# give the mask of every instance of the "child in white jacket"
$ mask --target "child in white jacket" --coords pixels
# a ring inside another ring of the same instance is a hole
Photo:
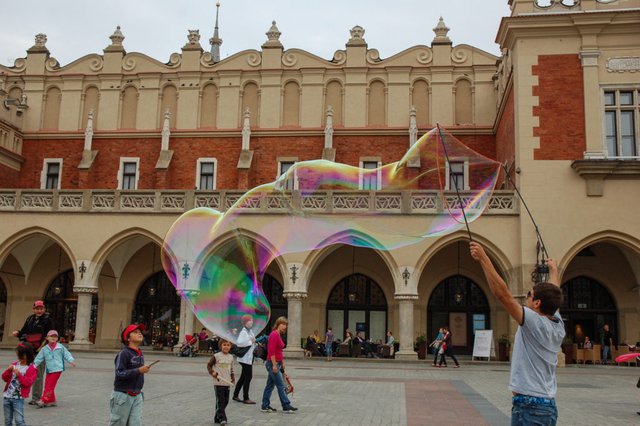
[[[47,344],[41,348],[34,362],[35,367],[38,367],[44,360],[47,374],[45,380],[44,391],[41,400],[35,403],[40,408],[52,406],[56,406],[55,388],[60,377],[65,368],[65,360],[75,367],[74,357],[64,346],[58,343],[58,334],[56,330],[50,330],[47,335]]]

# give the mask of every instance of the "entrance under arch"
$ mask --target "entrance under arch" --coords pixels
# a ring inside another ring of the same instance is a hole
[[[77,304],[78,296],[73,290],[74,282],[74,274],[72,268],[59,274],[49,285],[45,295],[44,300],[47,310],[53,321],[54,327],[58,331],[61,342],[69,342],[73,340],[76,324]],[[98,301],[98,295],[93,293],[92,298],[89,331],[89,340],[95,343],[95,337],[97,321]]]
[[[601,343],[603,326],[607,323],[614,338],[614,343],[618,343],[618,327],[617,323],[618,313],[614,300],[610,292],[599,282],[587,276],[579,276],[569,280],[562,285],[564,300],[560,311],[565,325],[566,335],[576,343],[582,343],[586,335],[595,343]]]
[[[332,326],[336,338],[344,338],[345,329],[349,329],[353,332],[359,331],[363,332],[366,339],[370,338],[374,341],[384,342],[388,323],[386,298],[382,289],[374,280],[365,275],[357,273],[346,277],[335,285],[329,295],[326,309],[327,327]]]
[[[7,292],[6,287],[1,277],[0,279],[0,341],[3,341],[4,337],[4,331],[6,319],[7,296]]]
[[[153,274],[142,284],[137,293],[132,314],[132,322],[146,325],[143,333],[145,337],[145,343],[151,344],[155,347],[168,346],[172,347],[178,342],[179,336],[177,324],[179,320],[181,300],[172,284],[164,271],[160,271]]]
[[[262,283],[262,289],[270,305],[271,313],[269,320],[265,328],[260,334],[269,334],[277,318],[281,316],[288,316],[288,305],[286,300],[283,295],[283,286],[276,278],[269,274],[265,274]]]
[[[490,307],[486,296],[481,288],[470,279],[462,275],[455,275],[447,278],[437,285],[429,297],[427,319],[428,341],[432,341],[437,336],[439,327],[448,326],[452,334],[452,342],[456,353],[465,354],[472,354],[475,330],[490,329]]]

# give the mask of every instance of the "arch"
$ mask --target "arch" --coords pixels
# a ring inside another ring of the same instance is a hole
[[[59,127],[60,110],[62,95],[61,90],[56,86],[52,86],[47,89],[45,96],[44,115],[43,120],[42,129],[47,130],[57,130]]]
[[[388,328],[388,306],[387,299],[381,286],[371,278],[361,273],[355,273],[345,277],[333,286],[327,299],[326,308],[326,327],[333,326],[335,336],[343,336],[345,329],[350,329],[354,334],[356,330],[364,332],[366,338],[384,341],[386,332]]]
[[[284,85],[283,106],[283,126],[300,126],[300,85],[295,81],[289,81]]]
[[[412,85],[412,104],[416,109],[416,122],[419,127],[427,127],[430,123],[430,109],[429,86],[428,82],[424,79],[415,79]]]
[[[434,289],[429,297],[427,305],[427,332],[429,342],[437,336],[439,328],[448,325],[452,332],[452,345],[461,349],[461,353],[471,353],[474,338],[475,330],[490,328],[490,307],[488,299],[481,287],[471,279],[461,274],[456,274],[448,277],[441,281]]]
[[[217,125],[217,110],[218,92],[218,88],[215,84],[211,83],[204,86],[201,94],[200,117],[200,128],[215,128]]]
[[[240,117],[240,127],[242,126],[243,116],[244,111],[249,108],[251,114],[250,117],[250,124],[252,128],[258,126],[259,120],[259,92],[258,85],[254,82],[251,81],[246,83],[243,87],[242,94],[242,105]]]
[[[386,125],[386,93],[385,95],[386,88],[384,82],[381,80],[376,79],[371,81],[369,84],[368,97],[368,117],[367,124],[371,126],[381,126]]]
[[[81,129],[85,129],[87,124],[88,115],[90,111],[93,111],[93,128],[97,129],[98,124],[98,119],[99,99],[100,95],[99,88],[94,85],[90,85],[85,88],[84,97],[84,103],[80,126]]]
[[[607,230],[592,234],[574,243],[567,251],[560,261],[559,265],[568,265],[570,262],[577,254],[588,246],[602,242],[609,242],[623,247],[640,257],[640,240],[628,234],[612,230]],[[562,267],[559,272],[563,272]]]
[[[172,84],[166,84],[162,90],[162,101],[160,111],[159,124],[160,122],[160,129],[164,124],[164,115],[165,111],[169,110],[170,114],[170,128],[176,128],[178,96],[177,88]]]
[[[129,85],[122,90],[122,94],[120,122],[120,129],[136,129],[136,124],[138,101],[138,91],[135,86]]]
[[[6,322],[7,306],[8,296],[7,292],[7,288],[1,276],[0,277],[0,322],[1,320],[0,329],[0,341],[4,341],[4,333]]]
[[[288,305],[287,301],[284,297],[284,287],[274,276],[266,272],[262,281],[262,289],[269,302],[271,310],[271,315],[267,324],[261,334],[269,334],[273,325],[278,317],[283,316],[288,317]]]
[[[121,231],[113,236],[102,244],[95,253],[92,259],[92,264],[96,265],[95,270],[96,272],[100,270],[111,251],[124,242],[132,238],[139,237],[146,237],[161,248],[163,244],[163,238],[148,230],[138,227],[133,227]]]
[[[332,121],[334,126],[341,126],[343,123],[343,85],[341,81],[337,80],[330,80],[326,86],[326,90],[325,103],[323,111],[323,115],[326,114],[327,106],[331,106],[333,110],[333,116]]]
[[[48,286],[43,298],[50,316],[62,342],[72,342],[75,331],[76,323],[77,303],[78,297],[74,290],[74,269],[69,269],[56,275]],[[90,315],[90,329],[89,336],[91,341],[95,343],[95,331],[97,327],[98,294],[93,294]]]
[[[614,342],[618,342],[618,309],[613,295],[604,284],[586,275],[582,275],[570,279],[562,284],[564,300],[560,311],[564,321],[567,335],[575,343],[583,342],[586,335],[594,342],[598,342],[602,339],[600,333],[605,324],[609,324],[614,338]]]
[[[144,334],[147,341],[155,347],[172,346],[178,342],[178,333],[175,325],[179,321],[181,300],[165,271],[154,272],[141,284],[137,291],[131,314],[132,323],[145,324]]]
[[[45,228],[34,226],[34,227],[23,229],[12,235],[0,244],[3,248],[0,252],[0,269],[6,258],[14,248],[29,238],[39,234],[43,235],[49,238],[59,245],[70,260],[72,265],[76,265],[76,259],[70,247],[66,244],[62,238],[55,233]]]
[[[455,124],[459,125],[464,124],[473,124],[473,113],[472,82],[465,78],[459,78],[455,84]]]

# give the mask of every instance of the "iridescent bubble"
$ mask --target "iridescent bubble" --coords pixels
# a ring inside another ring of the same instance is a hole
[[[297,162],[274,182],[259,186],[247,192],[223,214],[213,209],[198,208],[183,214],[167,233],[163,250],[163,265],[171,281],[202,323],[216,334],[235,342],[242,315],[250,314],[254,320],[254,333],[258,333],[268,323],[270,312],[269,305],[262,289],[261,280],[272,261],[283,254],[316,250],[335,244],[344,244],[381,250],[390,250],[456,231],[480,217],[487,206],[499,176],[500,164],[477,153],[449,134],[436,128],[420,138],[401,160],[375,169],[365,169],[323,160]],[[349,209],[369,204],[369,192],[352,192],[361,188],[363,181],[376,186],[382,191],[421,191],[425,209],[430,211],[408,231],[402,220],[384,220],[384,226],[378,217],[383,212],[374,210],[367,211]],[[250,217],[251,231],[260,236],[259,243],[243,232]],[[271,210],[280,210],[281,214],[254,214],[263,206],[269,206]],[[456,183],[461,188],[459,195],[454,190]],[[333,206],[326,206],[327,200],[333,200]],[[333,209],[334,214],[327,214],[327,209]]]

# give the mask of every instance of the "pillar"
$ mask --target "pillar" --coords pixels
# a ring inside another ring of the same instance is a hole
[[[288,302],[288,316],[287,339],[287,346],[284,351],[287,358],[301,358],[304,356],[304,352],[301,346],[301,338],[302,304],[302,300],[307,298],[307,292],[286,292],[284,295]]]
[[[395,359],[410,360],[417,360],[417,353],[413,350],[414,332],[414,304],[417,299],[417,295],[396,295],[395,299],[398,301],[399,309],[399,332],[398,337],[400,345],[399,350],[395,355]]]
[[[74,287],[74,291],[78,294],[77,308],[75,330],[75,338],[70,344],[71,347],[77,349],[89,349],[94,345],[89,339],[89,334],[91,314],[92,298],[98,291],[97,287]],[[63,332],[62,330],[58,332]]]

